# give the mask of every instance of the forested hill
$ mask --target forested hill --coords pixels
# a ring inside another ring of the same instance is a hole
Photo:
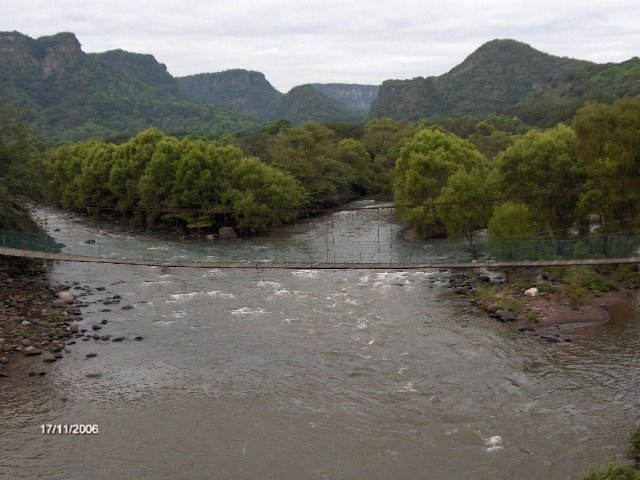
[[[250,117],[234,110],[212,105],[196,105],[175,95],[166,68],[149,55],[136,55],[121,51],[109,52],[97,55],[84,53],[77,38],[71,32],[33,39],[17,32],[0,32],[0,105],[19,107],[28,111],[27,117],[37,135],[50,144],[87,138],[129,135],[152,125],[168,133],[191,133],[214,134],[224,131],[235,131],[256,128],[259,124]]]
[[[311,120],[319,122],[355,122],[363,120],[365,114],[349,107],[324,95],[310,84],[298,86],[293,88],[284,96],[275,113],[275,118],[288,120],[294,124],[300,124],[306,121]]]
[[[268,82],[263,73],[239,69],[235,69],[217,73],[205,73],[176,78],[184,95],[191,101],[201,104],[214,104],[226,106],[255,116],[264,121],[270,121],[274,119],[274,113],[281,100],[283,95]]]
[[[548,90],[560,84],[577,71],[593,66],[590,62],[553,56],[539,51],[526,44],[512,40],[493,40],[483,45],[465,59],[462,63],[443,75],[435,77],[418,77],[411,80],[388,80],[383,83],[369,113],[374,117],[388,117],[405,120],[417,120],[437,116],[462,114],[483,116],[494,113],[505,113],[532,92]]]
[[[571,118],[579,108],[588,102],[610,103],[620,97],[640,95],[640,58],[636,57],[622,63],[594,64],[571,73],[565,81],[548,90],[532,92],[514,107],[510,112],[522,119],[525,123],[545,127],[549,127]]]
[[[177,78],[184,96],[195,103],[224,105],[251,114],[267,122],[285,119],[297,125],[309,120],[322,121],[352,121],[360,119],[367,113],[377,91],[377,87],[365,85],[324,84],[304,85],[292,88],[285,96],[272,86],[261,72],[235,69],[217,73],[199,74]]]
[[[130,75],[145,84],[156,88],[160,91],[167,94],[177,96],[180,94],[180,89],[177,81],[167,70],[165,65],[157,61],[153,55],[128,52],[120,49],[100,53],[92,54],[99,61],[109,67]]]

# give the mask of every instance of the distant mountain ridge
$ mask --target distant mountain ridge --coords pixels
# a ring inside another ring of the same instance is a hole
[[[309,120],[320,121],[357,121],[363,118],[373,100],[371,92],[377,93],[377,87],[360,85],[325,84],[302,85],[293,88],[284,95],[272,86],[261,72],[233,69],[222,72],[199,74],[176,78],[184,97],[196,103],[222,105],[253,115],[265,122],[270,122],[285,119],[295,124],[299,124]]]
[[[263,73],[239,69],[235,69],[216,73],[204,73],[175,78],[184,96],[195,103],[223,105],[255,116],[264,121],[273,121],[275,111],[282,100],[283,94],[274,88],[266,79]]]
[[[550,55],[515,40],[493,40],[482,45],[461,63],[443,75],[402,80],[386,80],[381,86],[352,84],[318,83],[298,86],[283,94],[272,86],[263,73],[239,69],[174,78],[152,55],[117,50],[86,54],[74,34],[66,32],[34,39],[18,32],[0,32],[0,105],[23,108],[36,133],[50,144],[88,138],[130,135],[151,125],[168,133],[193,133],[206,135],[255,129],[267,123],[285,119],[297,124],[310,120],[322,122],[362,122],[368,118],[383,117],[412,121],[462,114],[477,116],[492,114],[514,115],[533,126],[550,126],[560,121],[567,121],[580,106],[591,100],[609,102],[622,96],[640,94],[640,59],[636,58],[620,63],[601,64]]]
[[[258,122],[239,112],[213,105],[196,105],[170,93],[174,88],[165,67],[149,55],[130,54],[123,51],[108,52],[104,54],[87,54],[82,51],[80,43],[72,32],[33,39],[17,32],[0,32],[0,105],[25,109],[35,133],[51,144],[90,138],[128,135],[153,126],[169,133],[192,133],[213,134],[224,131],[235,131],[257,128]]]
[[[329,98],[323,94],[311,84],[307,84],[295,87],[288,92],[283,98],[275,112],[274,118],[280,118],[288,120],[295,124],[300,124],[308,120],[320,122],[354,122],[361,121],[364,117],[363,113],[351,108],[344,104],[335,100]]]
[[[420,119],[436,116],[463,114],[482,116],[493,113],[504,113],[532,92],[550,89],[565,80],[569,74],[594,64],[586,61],[557,57],[541,52],[524,43],[513,40],[494,40],[484,44],[448,73],[434,77],[418,77],[411,80],[387,80],[381,85],[378,95],[371,108],[370,115],[374,117],[388,116],[392,118],[416,121]]]

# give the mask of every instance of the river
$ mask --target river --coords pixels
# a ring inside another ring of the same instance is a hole
[[[473,310],[447,287],[449,272],[352,270],[206,270],[58,262],[50,275],[52,283],[74,282],[87,287],[81,327],[107,320],[100,333],[127,337],[124,342],[96,341],[79,342],[43,377],[26,377],[0,385],[0,478],[13,479],[495,479],[580,479],[588,468],[625,453],[628,437],[640,410],[640,311],[633,305],[614,310],[612,324],[575,330],[571,344],[548,344],[515,332]],[[383,211],[341,212],[300,222],[273,236],[224,242],[137,237],[47,210],[48,229],[69,252],[192,260],[249,259],[365,261],[470,259],[463,245],[440,242],[409,246],[396,238],[401,225]],[[42,424],[91,424],[100,427],[96,435],[42,435]],[[119,305],[105,305],[103,301],[117,294],[123,298]]]

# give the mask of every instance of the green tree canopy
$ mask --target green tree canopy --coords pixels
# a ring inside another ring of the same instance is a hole
[[[572,128],[562,125],[543,132],[532,131],[516,140],[514,144],[496,157],[494,170],[496,183],[499,189],[508,199],[527,205],[530,209],[534,221],[554,235],[565,235],[578,218],[577,203],[586,172],[576,157],[576,137]]]
[[[588,105],[578,111],[574,119],[574,126],[577,137],[577,154],[585,166],[586,172],[585,191],[580,200],[584,211],[601,215],[609,229],[618,229],[638,224],[635,219],[640,213],[640,96],[618,100],[613,105],[593,104]]]
[[[464,169],[459,169],[450,176],[438,199],[437,216],[441,218],[448,236],[464,236],[472,245],[476,230],[486,226],[491,208],[489,202],[490,192],[487,180],[487,169],[480,164],[469,172]]]
[[[231,225],[250,231],[265,229],[295,218],[306,204],[308,197],[306,190],[289,174],[267,165],[254,158],[246,158],[241,150],[234,146],[194,139],[178,139],[164,135],[155,130],[146,130],[119,146],[99,141],[92,141],[64,146],[53,152],[47,161],[54,202],[68,208],[90,211],[96,207],[122,213],[124,218],[152,226],[164,222],[176,222],[190,229]]]
[[[437,128],[429,128],[420,131],[402,147],[394,171],[394,203],[400,207],[405,219],[420,236],[444,234],[442,220],[431,203],[441,195],[450,177],[460,170],[470,173],[475,167],[486,174],[488,168],[486,159],[467,141]],[[467,178],[459,177],[456,182],[466,182]],[[451,196],[454,186],[447,194]]]

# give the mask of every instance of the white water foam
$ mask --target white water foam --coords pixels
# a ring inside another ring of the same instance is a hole
[[[492,436],[484,440],[484,443],[486,447],[485,450],[487,452],[492,452],[499,451],[503,449],[502,445],[503,441],[502,437],[498,436]]]
[[[291,272],[294,276],[298,277],[307,278],[317,278],[319,274],[319,271],[315,270],[298,270]]]
[[[235,298],[235,295],[230,293],[224,293],[220,291],[211,291],[206,293],[207,296],[212,296],[218,298]]]
[[[232,316],[233,315],[261,315],[265,313],[267,313],[264,309],[260,308],[242,307],[242,308],[231,311]]]

